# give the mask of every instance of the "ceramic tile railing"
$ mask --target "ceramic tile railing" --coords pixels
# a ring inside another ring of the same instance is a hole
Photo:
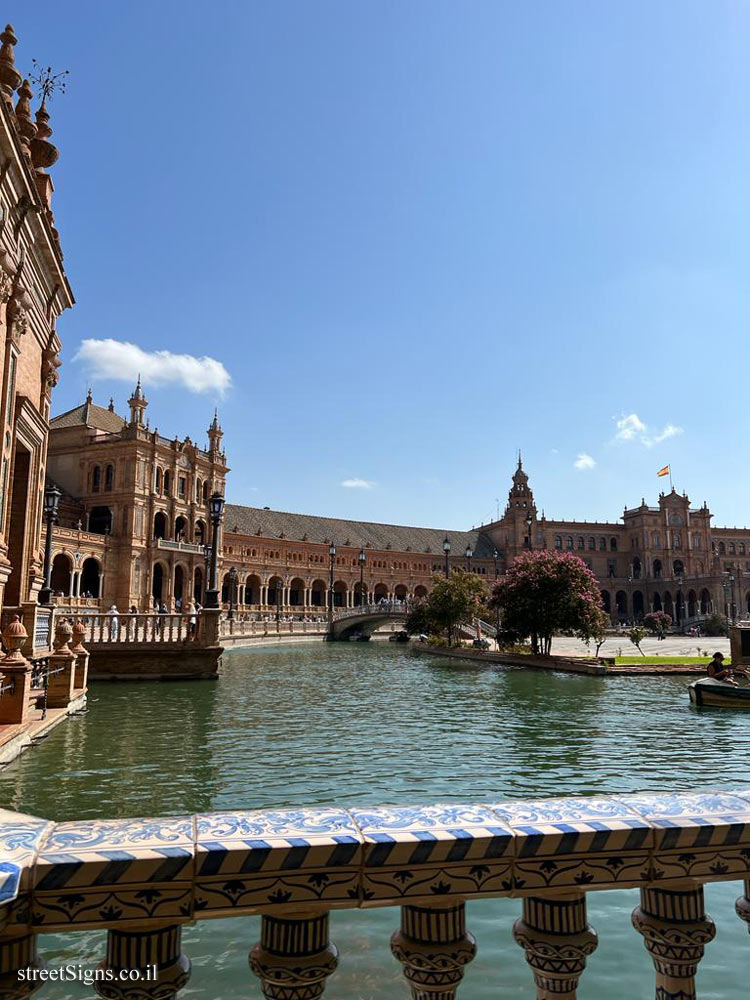
[[[180,926],[193,920],[261,913],[261,940],[249,957],[266,997],[289,1000],[319,997],[338,960],[327,934],[329,909],[400,905],[402,918],[390,946],[404,969],[414,1000],[452,1000],[476,945],[465,925],[465,901],[500,896],[518,897],[521,913],[512,930],[532,970],[537,998],[571,998],[598,938],[586,920],[586,892],[638,887],[642,896],[632,920],[655,964],[657,1000],[688,1000],[695,996],[695,971],[715,928],[703,905],[703,882],[741,879],[746,884],[736,906],[739,918],[750,923],[750,789],[699,794],[656,794],[467,805],[216,813],[171,818],[57,823],[0,811],[0,997],[28,996],[12,989],[17,969],[37,962],[36,934],[104,927],[110,931],[103,969],[158,968],[154,981],[138,983],[138,998],[170,998],[188,980],[189,964],[180,947]],[[132,984],[97,986],[100,996],[125,998]]]

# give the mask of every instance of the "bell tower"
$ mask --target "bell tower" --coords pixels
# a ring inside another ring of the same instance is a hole
[[[521,454],[519,450],[517,467],[513,477],[505,513],[503,520],[509,529],[509,540],[513,539],[516,551],[526,548],[533,548],[532,540],[537,514],[533,492],[530,487],[528,476],[523,468]]]
[[[209,442],[209,453],[212,455],[218,455],[221,451],[221,443],[223,436],[223,431],[218,420],[218,412],[216,409],[214,417],[207,431]]]
[[[141,427],[143,424],[143,416],[148,404],[141,387],[140,375],[139,374],[137,385],[128,402],[130,410],[130,424]]]

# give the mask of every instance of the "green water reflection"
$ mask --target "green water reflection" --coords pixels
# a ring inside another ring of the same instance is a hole
[[[391,644],[318,644],[307,647],[283,647],[227,652],[218,683],[93,685],[88,714],[59,726],[47,741],[0,773],[0,805],[58,820],[175,814],[231,808],[497,800],[501,798],[740,785],[749,781],[750,716],[694,712],[688,708],[685,678],[600,678],[505,671],[415,657]],[[651,963],[629,921],[637,893],[591,893],[588,913],[601,938],[579,990],[580,1000],[628,1000],[653,993]],[[334,913],[331,926],[343,959],[325,994],[332,1000],[386,1000],[407,996],[398,965],[390,957],[388,939],[398,920],[397,909]],[[247,951],[259,934],[257,917],[204,922],[184,931],[185,949],[194,964],[190,984],[181,996],[233,1000],[262,995],[247,966]],[[509,933],[520,903],[500,900],[469,904],[469,924],[480,945],[461,992],[465,1000],[531,996],[531,976]],[[732,912],[739,882],[708,887],[707,900],[719,931],[698,972],[701,998],[740,996],[750,952],[747,932]],[[97,960],[103,953],[103,933],[41,937],[47,963]],[[85,988],[47,986],[36,995],[54,1000],[91,996]]]

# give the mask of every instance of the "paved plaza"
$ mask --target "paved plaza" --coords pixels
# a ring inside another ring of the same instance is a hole
[[[683,656],[701,656],[706,650],[709,656],[718,650],[729,656],[729,639],[724,637],[711,637],[667,636],[663,642],[649,636],[641,644],[641,648],[646,657],[662,656],[666,657]],[[609,636],[599,651],[601,656],[639,656],[638,651],[624,631],[622,635]],[[553,640],[552,653],[560,655],[592,655],[595,650],[595,644],[588,645],[575,638],[557,637]]]

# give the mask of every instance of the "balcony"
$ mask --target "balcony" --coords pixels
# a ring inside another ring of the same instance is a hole
[[[204,546],[200,544],[172,540],[161,538],[157,538],[157,547],[160,549],[199,554],[204,554]]]

